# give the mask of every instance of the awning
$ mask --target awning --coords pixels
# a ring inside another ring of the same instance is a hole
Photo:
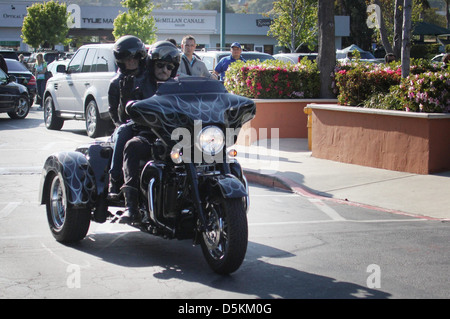
[[[413,31],[413,35],[431,35],[436,36],[444,34],[450,34],[450,29],[447,29],[434,24],[423,22],[419,22],[414,26]]]

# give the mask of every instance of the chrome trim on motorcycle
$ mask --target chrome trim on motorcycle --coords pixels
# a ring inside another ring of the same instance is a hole
[[[150,215],[150,219],[160,227],[171,233],[172,236],[176,235],[175,234],[175,229],[173,229],[160,222],[157,217],[154,210],[153,191],[153,186],[156,178],[152,178],[149,183],[148,190],[148,207]]]
[[[249,191],[248,182],[245,176],[246,175],[242,175],[243,181],[244,179],[245,188],[247,195],[246,197],[245,195],[246,209],[246,213],[247,215],[249,210],[250,204]]]

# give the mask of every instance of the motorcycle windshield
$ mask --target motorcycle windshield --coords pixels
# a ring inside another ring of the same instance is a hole
[[[193,77],[186,77],[180,79],[166,82],[160,85],[155,95],[147,99],[136,102],[127,107],[127,111],[134,122],[152,129],[159,133],[171,134],[174,129],[182,127],[193,127],[195,121],[202,121],[202,125],[215,124],[224,128],[229,128],[238,129],[245,123],[254,118],[256,111],[255,103],[250,99],[241,96],[228,93],[222,83],[216,80],[210,80],[205,78]]]

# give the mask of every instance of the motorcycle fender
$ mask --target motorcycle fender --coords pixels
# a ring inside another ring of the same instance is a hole
[[[236,177],[230,174],[225,175],[207,177],[207,182],[213,190],[219,190],[223,198],[238,198],[247,197],[248,193],[245,187],[241,181]]]
[[[99,144],[92,144],[87,147],[85,157],[88,159],[90,168],[94,175],[96,183],[96,189],[98,195],[103,194],[106,196],[108,190],[109,176],[109,169],[113,151],[111,147],[104,147]]]
[[[96,189],[95,177],[87,159],[81,152],[62,152],[54,154],[48,157],[44,165],[41,177],[41,184],[39,198],[40,204],[45,204],[45,195],[49,186],[50,187],[51,176],[58,174],[62,179],[64,183],[67,199],[67,205],[78,208],[90,207],[95,201],[97,192]]]

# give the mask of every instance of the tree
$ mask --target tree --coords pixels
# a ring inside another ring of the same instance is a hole
[[[113,26],[114,24],[113,34],[116,40],[122,36],[127,35],[133,35],[141,39],[144,43],[151,44],[156,41],[156,32],[157,30],[153,16],[151,14],[153,10],[154,6],[151,0],[123,0],[121,3],[123,7],[128,8],[128,12],[121,12],[114,21]]]
[[[372,40],[373,34],[373,30],[368,27],[366,22],[367,18],[366,16],[367,6],[364,1],[344,0],[335,0],[335,15],[346,16],[350,16],[350,36],[342,38],[342,44],[344,48],[352,44],[355,44],[365,50],[371,50]]]
[[[409,75],[410,71],[410,63],[411,33],[411,20],[412,4],[412,0],[404,0],[403,21],[403,31],[402,42],[401,57],[402,73],[402,77],[405,78]]]
[[[318,4],[319,36],[318,66],[320,73],[320,81],[321,85],[320,94],[321,98],[335,98],[331,90],[331,84],[332,80],[330,75],[334,69],[336,61],[335,38],[334,11],[334,2],[327,0],[319,0]]]
[[[211,0],[201,4],[199,8],[201,10],[215,10],[218,12],[222,11],[221,10],[221,1],[219,0]],[[228,13],[233,13],[235,12],[233,8],[227,4],[226,3],[226,8],[225,12]]]
[[[379,14],[378,20],[379,24],[377,27],[381,41],[386,53],[394,53],[394,54],[398,60],[400,57],[402,44],[403,20],[404,15],[403,11],[404,5],[404,0],[372,0],[371,2],[380,8],[376,14],[368,9],[369,19]],[[411,3],[412,8],[411,15],[411,25],[421,20],[420,16],[423,12],[423,8],[429,7],[428,0],[412,0]],[[369,7],[373,8],[375,7],[371,6]]]
[[[66,45],[71,41],[67,37],[69,29],[67,23],[69,16],[66,5],[67,4],[55,2],[53,0],[45,3],[35,3],[31,6],[27,8],[27,14],[23,21],[22,32],[21,36],[24,42],[34,48],[54,48],[55,45],[60,43]]]
[[[274,20],[267,34],[274,37],[278,40],[278,44],[289,48],[291,52],[295,52],[303,45],[314,46],[317,41],[317,7],[318,5],[316,0],[277,0],[273,5],[275,16]]]

